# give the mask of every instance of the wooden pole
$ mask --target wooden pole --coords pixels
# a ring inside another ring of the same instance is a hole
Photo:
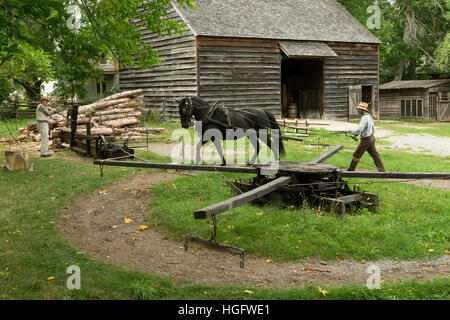
[[[337,145],[339,146],[335,146],[331,149],[325,153],[312,160],[307,163],[313,164],[317,164],[322,163],[336,154],[341,150],[343,149],[343,146],[341,145]],[[318,145],[320,145],[319,143]]]
[[[422,172],[375,172],[353,171],[341,171],[340,173],[341,177],[354,178],[364,178],[387,179],[443,179],[447,180],[450,179],[450,172],[444,173]]]
[[[86,132],[87,136],[91,136],[91,124],[92,123],[88,122],[86,124]],[[86,140],[87,148],[87,153],[90,157],[91,153],[91,142],[90,140]]]
[[[94,165],[116,166],[123,167],[150,168],[156,169],[179,170],[191,171],[224,172],[238,173],[259,174],[260,169],[253,167],[249,167],[241,166],[243,167],[227,166],[220,166],[198,165],[172,164],[153,163],[141,162],[118,161],[116,160],[102,160],[98,159],[94,161]]]
[[[73,148],[75,143],[75,136],[77,129],[78,111],[78,106],[76,106],[72,105],[71,120],[71,132],[70,147]]]
[[[290,176],[284,176],[278,178],[275,180],[264,185],[242,194],[214,205],[195,211],[194,214],[195,219],[205,219],[222,213],[255,200],[264,196],[283,186],[287,185],[293,181],[293,178]]]

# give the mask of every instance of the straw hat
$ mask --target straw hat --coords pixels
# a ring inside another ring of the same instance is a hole
[[[368,112],[368,110],[369,104],[364,102],[362,102],[358,105],[357,109],[360,109],[364,111]]]
[[[40,100],[40,102],[43,102],[44,100],[48,102],[50,102],[51,101],[49,97],[47,96],[42,96]]]

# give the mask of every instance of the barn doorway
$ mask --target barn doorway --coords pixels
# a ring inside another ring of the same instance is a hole
[[[287,58],[282,60],[281,77],[282,107],[282,111],[283,117],[290,118],[317,119],[321,119],[323,114],[324,66],[323,60],[317,59],[291,59]]]

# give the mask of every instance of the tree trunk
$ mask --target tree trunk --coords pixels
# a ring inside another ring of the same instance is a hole
[[[409,46],[412,44],[413,34],[412,32],[413,22],[415,18],[415,15],[413,10],[409,8],[408,7],[405,11],[405,15],[406,17],[405,22],[405,26],[403,36],[403,42]],[[394,80],[397,81],[401,81],[403,78],[403,74],[404,74],[407,63],[405,60],[404,56],[400,56],[400,57],[397,64],[397,69]]]
[[[27,96],[30,101],[39,101],[41,97],[41,89],[42,81],[40,80],[33,82],[24,81],[19,79],[16,79],[22,86],[25,90]]]

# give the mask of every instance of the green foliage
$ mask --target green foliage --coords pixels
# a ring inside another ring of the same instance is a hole
[[[29,100],[34,101],[38,100],[40,98],[41,84],[53,78],[54,75],[51,67],[50,56],[41,49],[36,49],[26,42],[24,42],[18,45],[17,50],[18,50],[11,60],[5,62],[0,68],[0,73],[6,77],[21,84],[26,91]]]
[[[448,66],[445,59],[445,44],[442,49],[438,49],[443,41],[450,27],[449,13],[450,9],[450,0],[435,0],[431,1],[413,0],[342,0],[341,2],[362,24],[367,26],[367,20],[371,14],[366,11],[370,5],[377,4],[381,10],[382,16],[380,29],[370,31],[382,41],[380,48],[380,78],[382,83],[390,81],[396,77],[400,79],[416,79],[417,72],[434,73],[445,73]]]
[[[33,79],[45,80],[49,74],[53,74],[53,78],[58,81],[57,94],[65,98],[77,95],[82,98],[85,94],[84,84],[88,79],[101,77],[101,73],[94,66],[101,58],[110,56],[121,62],[121,67],[132,66],[147,68],[159,63],[158,54],[141,39],[140,27],[129,22],[135,19],[142,21],[142,26],[161,35],[169,35],[185,31],[185,25],[168,18],[168,13],[172,7],[171,0],[157,0],[153,1],[133,0],[126,1],[114,0],[105,1],[89,0],[72,1],[54,0],[33,1],[29,0],[0,0],[0,67],[8,62],[21,58],[15,70],[20,70],[21,66],[37,67],[35,62],[41,62],[39,75],[32,71]],[[193,0],[176,0],[184,8],[194,8]],[[75,5],[79,7],[81,14],[80,19],[68,9]],[[40,69],[48,60],[49,56],[52,64],[44,70]],[[24,47],[28,52],[35,52],[32,56],[23,54]],[[38,61],[36,53],[41,54],[44,59]],[[34,88],[41,86],[34,81]],[[14,72],[15,77],[19,74]]]
[[[446,36],[444,40],[439,46],[436,51],[436,54],[438,66],[442,72],[446,75],[450,76],[450,31]]]
[[[14,90],[14,86],[12,80],[8,78],[1,75],[0,76],[0,103],[6,100],[9,96]]]

